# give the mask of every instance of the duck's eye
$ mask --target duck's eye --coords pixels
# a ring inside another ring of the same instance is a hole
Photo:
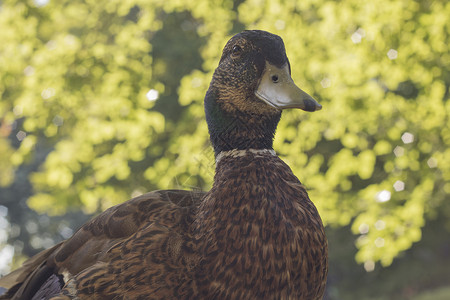
[[[232,50],[232,54],[235,55],[235,56],[240,54],[242,50],[242,48],[238,45],[234,45],[236,46],[233,46]]]
[[[278,75],[272,75],[271,78],[274,83],[277,83],[279,79]]]

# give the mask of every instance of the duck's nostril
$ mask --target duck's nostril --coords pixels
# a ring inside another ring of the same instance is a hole
[[[271,78],[274,83],[277,83],[279,79],[278,76],[279,75],[272,75],[272,77]]]

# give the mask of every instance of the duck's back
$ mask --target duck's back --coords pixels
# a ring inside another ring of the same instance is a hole
[[[127,238],[111,247],[105,254],[105,258],[78,274],[73,280],[73,286],[69,283],[66,287],[64,292],[85,299],[120,299],[125,295],[130,299],[193,299],[195,293],[192,281],[192,270],[199,260],[199,255],[192,250],[194,246],[189,235],[189,227],[192,222],[192,213],[204,193],[196,193],[185,191],[165,191],[159,196],[163,199],[139,203],[138,211],[143,218],[140,228]],[[152,212],[150,217],[148,211]]]
[[[203,299],[322,299],[327,275],[327,243],[321,219],[314,205],[309,199],[305,189],[286,164],[277,157],[270,154],[256,155],[236,151],[234,155],[222,158],[217,167],[214,185],[203,201],[199,210],[204,215],[196,216],[197,234],[205,239],[202,251],[205,255],[205,260],[202,265],[202,271],[196,275]]]

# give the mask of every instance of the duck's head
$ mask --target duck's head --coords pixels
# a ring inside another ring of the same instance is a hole
[[[216,155],[222,151],[237,149],[272,149],[273,137],[283,109],[297,108],[307,111],[321,110],[321,105],[309,95],[296,86],[291,77],[290,63],[286,55],[284,44],[279,36],[261,30],[253,30],[241,32],[230,39],[223,50],[219,65],[215,71],[208,91],[205,98],[205,110],[211,139]]]

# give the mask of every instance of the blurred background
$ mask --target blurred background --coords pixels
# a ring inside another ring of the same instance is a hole
[[[174,188],[208,190],[213,181],[214,163],[203,112],[203,98],[226,41],[234,34],[246,29],[262,29],[280,35],[285,43],[294,81],[323,105],[323,111],[310,114],[298,110],[284,113],[275,140],[274,148],[306,186],[327,227],[330,255],[330,269],[326,299],[450,299],[450,104],[449,99],[450,71],[450,1],[400,1],[252,0],[1,0],[0,8],[0,276],[17,267],[28,257],[70,236],[84,222],[106,208],[151,190]]]

